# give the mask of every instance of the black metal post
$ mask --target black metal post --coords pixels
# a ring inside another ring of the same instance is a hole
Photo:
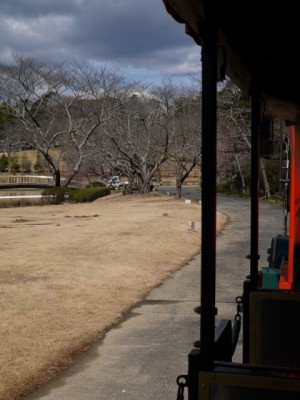
[[[213,31],[211,35],[207,35],[208,39],[202,46],[202,226],[201,249],[201,313],[200,336],[201,343],[200,358],[200,368],[203,370],[211,370],[213,366],[214,356],[215,309],[216,286],[216,117],[217,107],[216,103],[217,99],[217,57],[216,38]]]
[[[259,125],[261,118],[260,92],[254,81],[252,89],[252,116],[251,139],[251,234],[250,241],[251,239],[250,250],[250,285],[252,290],[257,289],[258,271],[259,250],[258,245],[258,234],[259,226],[258,221],[259,209],[258,192],[259,170]]]

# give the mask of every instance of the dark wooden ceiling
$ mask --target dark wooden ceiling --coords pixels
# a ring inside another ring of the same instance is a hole
[[[253,83],[258,86],[261,92],[264,105],[264,112],[277,118],[281,118],[294,123],[300,123],[300,58],[298,52],[300,48],[300,29],[297,2],[288,0],[273,2],[259,1],[193,0],[163,0],[168,10],[177,21],[186,23],[186,29],[200,45],[215,28],[217,35],[217,43],[225,54],[226,66],[226,73],[245,93],[250,94]]]

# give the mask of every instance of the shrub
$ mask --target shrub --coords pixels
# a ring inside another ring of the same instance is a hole
[[[238,193],[238,191],[235,186],[233,182],[224,182],[220,183],[217,183],[216,187],[217,193],[230,194],[234,194]]]
[[[220,193],[228,195],[235,195],[248,197],[248,193],[245,191],[244,193],[241,187],[235,182],[229,181],[231,182],[227,182],[217,183],[216,188],[217,193]]]
[[[20,168],[20,165],[18,161],[18,157],[16,156],[12,156],[10,162],[10,169],[12,173],[14,173],[19,172]]]
[[[33,167],[34,167],[34,171],[37,173],[39,173],[43,172],[44,169],[43,166],[41,159],[41,156],[39,152],[38,151],[36,161]]]
[[[27,159],[29,158],[24,155],[26,154],[24,154],[21,160],[21,162],[20,167],[22,172],[26,173],[30,173],[31,171],[31,167],[32,163],[30,159]]]
[[[107,187],[91,187],[93,188],[88,188],[76,190],[70,193],[69,197],[69,201],[78,203],[85,202],[91,202],[97,199],[105,196],[110,194],[110,189]]]
[[[3,172],[7,170],[9,165],[9,161],[8,156],[7,156],[4,154],[3,153],[0,159],[0,171]]]
[[[42,194],[42,201],[45,205],[45,203],[50,204],[60,204],[64,202],[70,195],[70,194],[74,189],[67,187],[51,187],[53,188],[48,188],[43,191]]]
[[[231,184],[227,182],[223,182],[221,183],[217,183],[216,188],[217,193],[231,193],[232,189],[231,185],[229,185]]]
[[[105,187],[107,186],[103,183],[98,181],[92,181],[94,182],[90,182],[87,186],[86,184],[86,188],[97,187]]]

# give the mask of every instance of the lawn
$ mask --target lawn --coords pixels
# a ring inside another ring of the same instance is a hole
[[[35,390],[76,360],[76,355],[84,351],[93,343],[100,340],[108,329],[121,321],[129,310],[146,296],[152,288],[156,286],[196,255],[200,248],[200,229],[201,205],[196,202],[189,203],[153,192],[147,196],[124,196],[120,194],[113,194],[89,204],[71,204],[9,208],[0,209],[1,249],[0,283],[1,321],[0,332],[1,340],[0,363],[0,399],[15,400]],[[227,216],[218,213],[218,230],[227,223]],[[196,222],[194,231],[189,230],[190,221]]]

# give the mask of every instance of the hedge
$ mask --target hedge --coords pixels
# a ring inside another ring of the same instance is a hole
[[[69,195],[69,201],[72,202],[78,203],[85,202],[91,202],[99,198],[109,195],[111,192],[109,188],[107,187],[91,187],[93,188],[88,188],[76,190],[72,191]]]

